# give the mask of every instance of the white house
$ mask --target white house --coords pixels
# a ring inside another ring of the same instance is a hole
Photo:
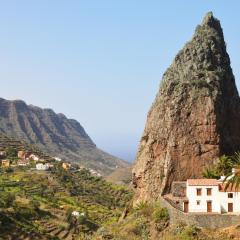
[[[60,162],[62,161],[62,159],[58,157],[54,157],[54,160]]]
[[[49,169],[50,168],[49,164],[45,163],[47,164],[39,163],[37,164],[36,165],[36,169],[39,170],[45,171]]]
[[[78,211],[73,211],[72,214],[72,216],[78,217],[81,216],[85,216],[85,213],[83,212],[79,213]]]
[[[17,165],[20,166],[28,166],[30,164],[29,160],[25,159],[27,160],[18,160]]]
[[[29,159],[31,159],[35,161],[39,161],[40,159],[37,155],[33,154],[32,153],[29,157]]]
[[[231,188],[231,187],[226,188],[225,184],[223,182],[223,177],[219,180],[213,179],[188,179],[186,183],[186,199],[183,203],[183,209],[185,212],[198,213],[233,213],[240,214],[240,190],[236,189],[235,187]]]
[[[1,157],[5,157],[6,155],[6,151],[0,151],[0,155]]]

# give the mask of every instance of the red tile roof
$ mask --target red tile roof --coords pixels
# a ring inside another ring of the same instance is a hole
[[[219,184],[219,182],[215,179],[188,179],[187,182],[189,186],[218,186]]]

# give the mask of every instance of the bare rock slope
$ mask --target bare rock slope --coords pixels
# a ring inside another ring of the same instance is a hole
[[[231,67],[229,57],[227,53],[222,30],[220,23],[211,13],[208,13],[203,20],[202,24],[197,27],[193,37],[177,55],[172,63],[163,76],[159,91],[153,104],[148,114],[147,122],[145,128],[140,144],[133,172],[133,183],[136,190],[135,202],[157,199],[160,195],[169,191],[173,180],[184,180],[201,176],[203,168],[212,164],[216,158],[223,154],[231,154],[240,149],[240,104],[239,97]]]
[[[66,160],[82,164],[83,166],[95,169],[105,175],[110,173],[116,170],[116,166],[120,168],[128,166],[126,162],[111,155],[97,148],[93,141],[89,137],[80,123],[73,119],[69,119],[62,114],[56,114],[52,109],[42,109],[36,106],[28,105],[24,102],[20,100],[10,101],[0,98],[0,134],[6,134],[6,135],[31,144],[35,144],[38,148],[53,156],[58,156]]]

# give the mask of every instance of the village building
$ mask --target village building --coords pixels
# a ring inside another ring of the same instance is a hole
[[[0,151],[0,157],[6,157],[6,151]]]
[[[187,213],[217,213],[221,214],[225,213],[240,214],[240,189],[238,189],[234,186],[232,187],[231,185],[227,187],[224,181],[225,177],[223,175],[219,180],[215,179],[189,179],[185,182],[173,182],[171,194],[164,195],[164,198],[171,203],[174,207]],[[230,177],[229,178],[233,177],[233,175]]]
[[[29,157],[29,159],[33,160],[34,161],[39,161],[40,159],[37,155],[33,154],[32,153]]]
[[[97,170],[89,169],[90,173],[95,176],[101,177],[101,174],[96,171]]]
[[[32,153],[28,152],[21,150],[20,152],[19,150],[17,154],[18,158],[23,159],[28,159],[31,154]]]
[[[36,163],[36,168],[37,170],[46,171],[50,169],[50,165],[48,163],[44,164],[42,163],[38,163],[37,165]]]
[[[72,216],[77,217],[81,216],[79,215],[81,214],[77,211],[73,211],[72,214]]]
[[[54,160],[60,162],[62,161],[62,159],[58,157],[54,157]]]
[[[18,158],[22,159],[25,158],[25,151],[21,151],[23,150],[17,152],[19,153],[17,154]]]
[[[25,159],[20,159],[22,160],[18,160],[17,165],[20,166],[26,166],[30,164],[29,160]]]
[[[81,213],[77,211],[73,211],[72,214],[72,216],[77,217],[82,216],[83,218],[86,214],[83,212],[81,212]]]
[[[10,160],[4,159],[6,160],[2,160],[1,163],[1,167],[4,168],[10,167]]]
[[[62,163],[62,168],[66,170],[70,169],[71,165],[70,163],[64,163],[66,162]]]

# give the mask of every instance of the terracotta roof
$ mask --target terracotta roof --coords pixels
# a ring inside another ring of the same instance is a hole
[[[219,184],[219,182],[215,179],[188,179],[187,182],[189,186],[218,186]]]
[[[240,192],[240,185],[239,188],[236,188],[236,185],[230,185],[225,189],[226,184],[219,184],[219,191],[222,192]]]

